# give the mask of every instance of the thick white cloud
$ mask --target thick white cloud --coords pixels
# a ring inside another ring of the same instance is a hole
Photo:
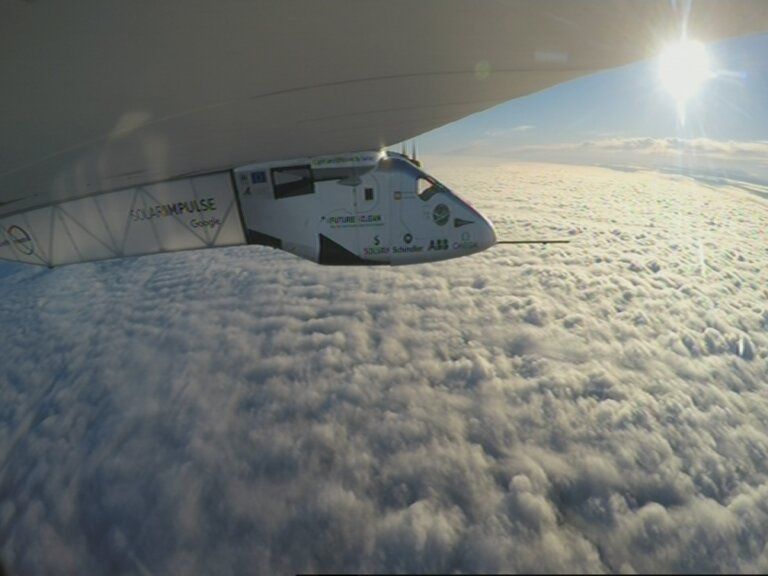
[[[268,249],[242,247],[43,270],[0,267],[0,358],[0,554],[9,569],[23,573],[281,573],[313,571],[763,571],[768,570],[768,337],[767,206],[756,196],[675,176],[546,165],[458,166],[452,161],[431,171],[491,215],[502,238],[570,237],[570,246],[500,247],[468,259],[399,269],[323,268]]]

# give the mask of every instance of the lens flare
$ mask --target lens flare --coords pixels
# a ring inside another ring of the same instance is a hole
[[[684,121],[686,103],[696,94],[704,83],[713,76],[710,64],[710,58],[704,45],[699,42],[686,40],[671,45],[665,48],[659,59],[659,76],[662,87],[676,100],[681,121]]]

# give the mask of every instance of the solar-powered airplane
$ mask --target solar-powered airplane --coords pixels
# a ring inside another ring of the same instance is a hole
[[[42,0],[3,3],[0,31],[0,259],[50,266],[152,253],[246,244],[269,245],[322,264],[411,264],[474,254],[498,243],[490,221],[423,170],[414,157],[383,151],[385,147],[497,104],[587,74],[652,56],[671,43],[714,40],[768,30],[768,3],[763,0],[520,0],[477,2],[469,0],[374,1],[318,0],[183,0],[154,1],[84,0],[67,4]]]

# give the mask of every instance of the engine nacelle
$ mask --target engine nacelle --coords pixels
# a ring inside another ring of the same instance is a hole
[[[400,265],[449,259],[479,252],[495,244],[496,236],[491,222],[458,196],[423,171],[404,155],[388,152],[363,152],[250,165],[235,170],[236,187],[248,243],[265,245],[284,250],[318,263],[330,265]]]

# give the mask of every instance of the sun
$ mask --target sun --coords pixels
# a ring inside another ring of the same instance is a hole
[[[704,83],[713,76],[709,55],[705,47],[701,42],[684,40],[666,47],[659,58],[659,77],[661,85],[676,101],[681,119],[684,123],[685,105],[699,90]]]

